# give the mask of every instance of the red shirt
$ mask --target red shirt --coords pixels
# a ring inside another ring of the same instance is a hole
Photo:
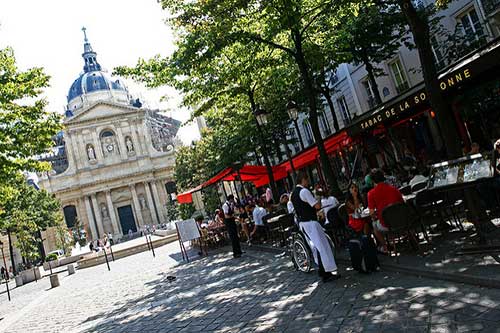
[[[382,218],[382,210],[386,207],[390,205],[395,203],[404,202],[402,195],[397,188],[394,187],[385,183],[379,183],[373,189],[368,192],[368,206],[370,210],[375,210],[378,218],[383,226],[386,226]]]

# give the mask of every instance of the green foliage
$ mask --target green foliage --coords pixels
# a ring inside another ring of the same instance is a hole
[[[56,253],[52,253],[48,255],[47,255],[45,259],[46,262],[57,260],[58,258]]]
[[[205,208],[205,211],[210,215],[208,216],[213,216],[214,213],[216,209],[220,207],[220,201],[219,196],[215,187],[212,187],[214,186],[204,189],[202,195]]]
[[[56,233],[56,244],[57,248],[61,249],[65,252],[64,253],[66,256],[71,255],[71,250],[75,243],[73,238],[67,228],[62,224],[58,224],[55,229]]]
[[[48,164],[36,160],[36,156],[45,152],[52,144],[52,138],[61,128],[60,116],[55,113],[44,110],[47,104],[44,99],[38,98],[43,89],[49,85],[49,76],[45,75],[41,68],[33,68],[23,72],[18,70],[15,59],[13,50],[9,48],[0,49],[0,123],[2,127],[0,134],[0,182],[4,182],[16,176],[17,172],[24,170],[42,171],[51,169]]]
[[[184,204],[179,206],[179,215],[182,220],[185,220],[190,219],[195,212],[196,210],[193,204]]]
[[[178,220],[179,216],[179,210],[178,206],[175,202],[171,201],[169,201],[166,206],[167,212],[167,217],[168,221],[171,221]]]

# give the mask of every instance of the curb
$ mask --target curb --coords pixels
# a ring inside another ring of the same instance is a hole
[[[466,274],[452,273],[422,269],[418,269],[385,262],[381,262],[383,270],[403,274],[439,280],[462,284],[467,284],[482,287],[500,289],[500,280],[475,276]],[[245,248],[250,250],[273,253],[283,253],[286,249],[275,248],[258,245],[245,246]],[[350,266],[350,259],[342,257],[337,257],[337,261]]]

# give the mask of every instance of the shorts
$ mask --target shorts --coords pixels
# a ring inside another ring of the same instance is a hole
[[[390,230],[379,221],[381,220],[375,220],[377,221],[373,221],[373,227],[379,231],[384,233],[389,231]]]

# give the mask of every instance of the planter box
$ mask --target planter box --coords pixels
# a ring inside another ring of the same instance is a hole
[[[36,274],[36,279],[40,279],[41,278],[40,271],[38,267],[37,267],[35,268],[34,268],[23,271],[20,272],[20,276],[22,277],[23,283],[24,284],[34,281],[35,281],[35,276]]]
[[[50,261],[50,265],[52,268],[53,269],[59,266],[59,259],[55,259],[57,260]],[[49,264],[48,262],[44,262],[43,265],[44,270],[47,272],[51,271],[50,270]]]

